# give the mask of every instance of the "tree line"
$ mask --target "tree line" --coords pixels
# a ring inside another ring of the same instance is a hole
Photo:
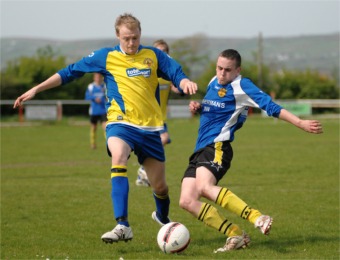
[[[249,78],[264,91],[271,94],[278,99],[339,99],[339,87],[338,78],[307,69],[304,71],[282,69],[273,71],[270,66],[261,63],[261,69],[256,61],[256,53],[254,53],[254,61],[242,61],[242,76]],[[59,55],[53,50],[51,46],[47,46],[37,50],[36,54],[32,57],[23,57],[7,62],[7,66],[1,71],[1,99],[14,99],[19,95],[37,84],[43,81],[56,72],[67,65],[66,61],[67,57]],[[204,95],[206,86],[215,74],[216,59],[211,61],[207,52],[205,39],[199,36],[181,39],[171,43],[171,56],[181,64],[184,71],[192,80],[198,83],[199,89],[198,93],[193,97],[200,100]],[[89,73],[84,76],[70,83],[64,87],[52,89],[45,92],[39,93],[39,99],[84,99],[84,95],[87,85],[92,81],[92,77]],[[172,94],[170,98],[176,99],[180,97]]]

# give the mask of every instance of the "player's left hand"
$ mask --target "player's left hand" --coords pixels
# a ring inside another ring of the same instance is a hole
[[[186,78],[184,82],[181,82],[181,87],[184,93],[187,94],[193,95],[194,94],[197,92],[198,87],[196,83],[191,81],[187,79]]]
[[[189,109],[191,113],[195,114],[200,112],[201,108],[201,104],[199,102],[195,101],[190,101],[189,105]]]

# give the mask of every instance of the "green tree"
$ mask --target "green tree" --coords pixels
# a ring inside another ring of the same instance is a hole
[[[171,46],[171,56],[182,65],[183,70],[192,80],[196,80],[205,68],[206,67],[206,63],[209,59],[209,55],[206,50],[208,49],[208,42],[207,37],[201,34],[198,34],[191,37],[181,39],[174,42]]]
[[[5,69],[1,71],[1,79],[2,99],[15,99],[19,95],[26,91],[35,85],[46,79],[60,68],[65,66],[65,58],[61,56],[57,57],[50,46],[45,47],[37,50],[37,54],[33,57],[26,57],[24,56],[17,59],[18,60],[9,61]]]
[[[302,72],[300,71],[291,71],[285,70],[274,75],[274,80],[277,86],[276,97],[280,99],[335,99],[339,98],[339,89],[337,85],[335,80],[327,76],[323,75],[316,71],[307,70]]]
[[[195,94],[195,99],[202,99],[204,96],[206,92],[206,89],[208,85],[211,80],[216,74],[216,61],[210,61],[207,65],[204,71],[196,81],[196,82],[198,86],[198,91],[196,95]]]
[[[66,66],[66,57],[57,55],[50,46],[46,46],[46,47],[38,49],[35,56],[31,57],[21,57],[16,60],[8,62],[6,68],[1,71],[1,99],[14,99],[29,89],[45,80],[62,68]],[[92,78],[89,75],[72,82],[65,87],[52,89],[48,91],[39,93],[37,96],[38,99],[83,99],[86,86],[91,82]]]
[[[262,90],[267,93],[273,92],[274,91],[275,93],[275,86],[271,78],[270,72],[270,68],[266,65],[262,65],[262,69],[261,78],[262,76],[261,83],[260,82],[258,69],[258,65],[252,62],[246,61],[242,61],[241,71],[241,75],[250,79]]]

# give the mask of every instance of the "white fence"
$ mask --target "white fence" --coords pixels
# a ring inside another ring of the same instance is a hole
[[[62,109],[63,105],[88,105],[91,103],[86,100],[31,100],[24,103],[23,107],[18,109],[19,117],[19,121],[30,120],[60,120],[62,117]],[[340,108],[340,99],[304,99],[302,100],[274,100],[279,104],[298,115],[306,115],[311,114],[313,108]],[[168,118],[189,118],[192,116],[188,108],[189,100],[169,100],[168,111]],[[14,100],[0,100],[0,105],[14,105]]]

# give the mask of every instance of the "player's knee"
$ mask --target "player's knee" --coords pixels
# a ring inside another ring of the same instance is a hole
[[[191,212],[191,210],[193,203],[193,199],[189,197],[185,196],[181,196],[179,202],[179,204],[180,208],[181,208],[190,212]]]
[[[160,182],[155,182],[157,183],[152,183],[151,185],[153,189],[153,191],[157,194],[161,195],[165,195],[168,194],[169,190],[168,189],[168,185],[167,187],[166,183]]]
[[[211,191],[211,186],[206,184],[201,184],[203,185],[197,185],[197,191],[199,195],[203,197],[207,197],[208,195]]]
[[[181,197],[179,201],[179,204],[180,208],[187,210],[189,203],[189,201],[185,198]]]

